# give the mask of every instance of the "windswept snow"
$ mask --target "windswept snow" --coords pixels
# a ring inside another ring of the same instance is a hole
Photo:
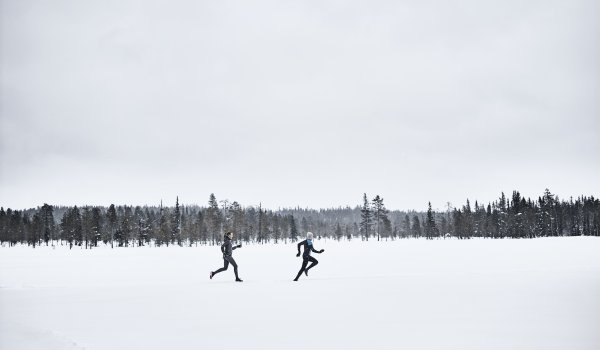
[[[574,237],[525,240],[405,240],[390,242],[339,242],[316,240],[315,247],[327,250],[314,256],[321,262],[298,282],[291,282],[301,265],[294,244],[249,245],[234,251],[244,283],[235,283],[232,267],[209,281],[208,273],[223,265],[218,247],[175,247],[99,248],[91,250],[43,247],[0,247],[0,349],[308,349],[528,349],[599,349],[600,342],[600,239],[591,237]]]

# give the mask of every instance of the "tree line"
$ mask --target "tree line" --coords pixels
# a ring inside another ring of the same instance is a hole
[[[293,242],[310,230],[319,238],[340,240],[373,239],[381,240],[423,237],[429,239],[451,238],[466,239],[474,237],[493,238],[528,238],[558,236],[600,236],[600,199],[583,196],[575,199],[561,200],[546,189],[543,195],[535,199],[525,198],[516,190],[509,199],[502,193],[498,200],[484,205],[477,202],[472,206],[469,200],[460,207],[447,206],[446,211],[434,212],[430,202],[426,211],[390,211],[385,206],[383,198],[378,195],[371,199],[364,193],[362,204],[353,208],[309,209],[294,208],[271,210],[250,206],[245,207],[236,202],[218,201],[212,193],[206,206],[180,205],[177,197],[174,207],[156,206],[79,206],[68,207],[45,204],[39,208],[24,210],[0,209],[0,245],[28,244],[34,247],[38,245],[67,245],[71,247],[93,248],[101,244],[120,247],[176,245],[181,246],[210,245],[220,244],[225,231],[234,231],[239,239],[245,242],[266,243]]]

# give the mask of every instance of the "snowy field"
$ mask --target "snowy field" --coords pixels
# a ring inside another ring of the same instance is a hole
[[[89,250],[43,247],[34,249],[27,247],[0,248],[0,349],[262,349],[503,349],[558,349],[563,350],[600,349],[600,239],[588,237],[524,240],[406,240],[391,242],[337,242],[317,240],[314,247],[327,250],[322,255],[314,254],[321,263],[298,282],[292,281],[301,264],[293,244],[250,245],[234,251],[244,283],[235,283],[232,268],[209,281],[208,274],[223,264],[218,247],[104,248]]]

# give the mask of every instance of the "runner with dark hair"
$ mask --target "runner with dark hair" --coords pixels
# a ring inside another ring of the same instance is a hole
[[[241,248],[241,244],[235,245],[237,246],[232,246],[233,233],[230,231],[225,234],[223,243],[221,246],[221,250],[223,254],[224,266],[213,272],[210,272],[210,280],[217,274],[228,269],[229,263],[234,267],[234,271],[236,279],[235,282],[243,282],[238,275],[238,267],[235,261],[232,256],[232,251],[238,248]]]

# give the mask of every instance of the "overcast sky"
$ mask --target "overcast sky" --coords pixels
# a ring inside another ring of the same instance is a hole
[[[206,204],[210,192],[222,199],[271,208],[298,206],[315,208],[360,205],[365,191],[370,199],[379,193],[389,209],[425,209],[428,201],[441,210],[448,202],[461,206],[467,198],[487,202],[515,189],[535,198],[547,187],[560,196],[600,195],[600,3],[596,1],[235,1],[63,1],[1,0],[0,207],[27,208],[49,203],[69,205],[150,204],[174,204],[177,195],[184,204]]]

